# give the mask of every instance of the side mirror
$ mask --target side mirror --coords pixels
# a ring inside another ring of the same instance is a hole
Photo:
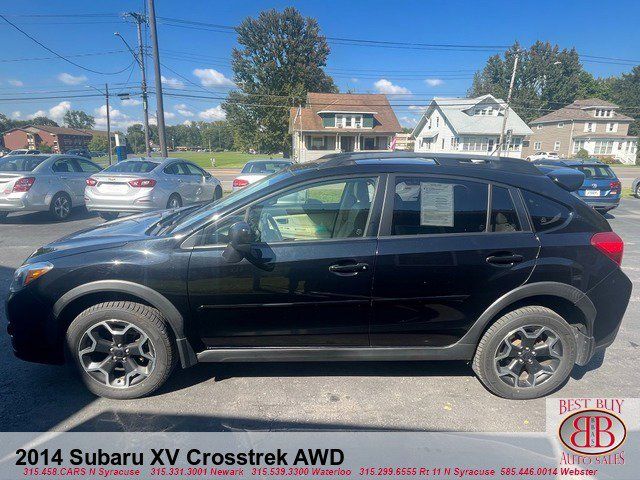
[[[255,238],[250,226],[246,221],[239,221],[232,225],[229,230],[229,242],[222,255],[225,260],[230,263],[237,263],[247,256],[251,254],[251,244],[254,242]]]

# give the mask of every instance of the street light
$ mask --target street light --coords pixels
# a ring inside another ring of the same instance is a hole
[[[106,103],[107,132],[108,142],[108,151],[109,165],[113,164],[112,163],[112,144],[111,135],[110,116],[109,97],[108,84],[105,83],[105,91],[103,92],[99,89],[91,85],[86,85],[87,88],[91,88],[106,96],[105,97]]]

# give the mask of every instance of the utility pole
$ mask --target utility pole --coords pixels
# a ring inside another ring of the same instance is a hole
[[[113,164],[112,163],[112,145],[111,132],[110,117],[109,94],[108,85],[109,84],[105,83],[106,110],[107,127],[108,147],[109,165]]]
[[[107,83],[105,83],[105,91],[103,92],[99,89],[91,85],[86,85],[87,88],[91,88],[104,95],[105,95],[106,109],[107,130],[108,142],[108,149],[109,165],[113,164],[112,163],[112,142],[111,137],[110,118],[110,114],[109,97],[110,97]]]
[[[519,59],[520,50],[516,50],[514,62],[506,103],[506,106],[502,124],[501,133],[499,138],[499,142],[498,149],[501,154],[504,150],[504,142],[505,132],[508,116],[510,105],[511,98],[514,85],[517,67]]]
[[[154,59],[156,98],[157,104],[157,121],[159,140],[162,158],[168,156],[166,140],[166,135],[164,117],[163,97],[159,53],[158,41],[155,12],[154,0],[148,0],[149,22]]]
[[[118,31],[114,34],[119,37],[133,56],[141,71],[141,86],[143,105],[143,120],[145,143],[145,148],[146,156],[149,157],[151,153],[150,150],[149,124],[148,107],[148,101],[146,77],[146,72],[144,60],[144,45],[142,37],[142,24],[146,22],[146,18],[141,14],[133,12],[130,12],[124,15],[133,18],[137,25],[138,43],[138,53],[135,52],[124,38]]]

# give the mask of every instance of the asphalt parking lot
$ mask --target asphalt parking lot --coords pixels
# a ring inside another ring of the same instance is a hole
[[[373,429],[407,429],[473,431],[542,431],[545,427],[545,400],[507,401],[494,396],[484,389],[465,363],[366,363],[252,364],[228,365],[202,364],[174,375],[167,385],[152,397],[129,401],[117,401],[98,398],[89,394],[69,368],[31,364],[14,359],[5,329],[4,308],[2,312],[0,339],[0,431],[90,430],[113,431],[153,431]],[[554,396],[571,397],[640,397],[640,385],[635,376],[640,349],[640,200],[627,197],[608,220],[626,242],[623,268],[636,286],[619,335],[604,357],[595,358],[587,367],[575,367],[570,381]],[[0,224],[0,292],[6,296],[13,270],[38,246],[79,229],[99,224],[99,218],[78,210],[66,223],[52,223],[44,213],[13,215]]]

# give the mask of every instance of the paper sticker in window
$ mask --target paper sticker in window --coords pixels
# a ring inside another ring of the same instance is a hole
[[[420,222],[421,226],[431,226],[454,227],[454,184],[448,184],[429,182],[420,182],[421,196],[421,209]]]

